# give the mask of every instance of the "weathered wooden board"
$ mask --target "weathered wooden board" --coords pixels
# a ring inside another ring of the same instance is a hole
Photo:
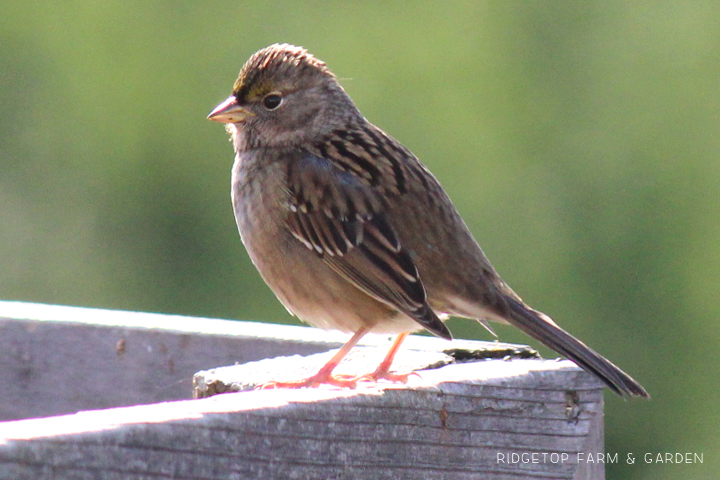
[[[197,371],[280,356],[313,354],[337,348],[347,341],[349,335],[311,328],[214,319],[13,302],[0,302],[0,383],[3,393],[0,399],[0,420],[6,420],[56,415],[86,410],[151,403],[192,398],[191,378]],[[484,348],[487,343],[456,340],[450,342],[436,338],[412,336],[404,343],[403,350],[446,351],[456,349],[470,351]],[[391,337],[367,335],[360,344],[389,348]]]
[[[175,479],[453,479],[604,479],[603,464],[577,463],[577,452],[602,452],[602,385],[568,361],[521,360],[480,362],[457,363],[421,372],[421,378],[411,377],[409,385],[371,384],[355,390],[328,389],[264,390],[218,395],[208,398],[86,412],[58,417],[0,423],[0,479],[102,479],[106,480]]]
[[[307,378],[315,374],[338,351],[336,349],[324,353],[302,356],[298,355],[278,357],[236,365],[221,367],[196,373],[193,379],[193,398],[205,398],[216,394],[251,390],[265,386],[273,382],[290,382]],[[432,342],[411,342],[398,352],[392,365],[392,372],[403,374],[411,374],[407,379],[414,380],[422,377],[425,371],[457,363],[477,362],[498,359],[509,361],[515,359],[540,359],[538,352],[526,346],[508,344],[497,342],[475,342],[467,341],[453,342],[451,349],[448,342],[430,341]],[[354,347],[333,372],[350,377],[360,377],[374,371],[387,353],[387,346],[363,346]],[[446,346],[444,350],[438,351],[437,346]]]
[[[86,410],[191,398],[193,374],[199,370],[245,362],[281,355],[318,353],[341,346],[348,336],[309,328],[179,316],[11,302],[0,302],[0,382],[3,392],[0,402],[0,420],[40,417]]]

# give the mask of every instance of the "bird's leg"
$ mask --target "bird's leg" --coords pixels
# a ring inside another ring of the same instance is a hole
[[[368,378],[375,381],[382,379],[388,380],[394,382],[406,383],[410,375],[417,374],[413,372],[406,374],[402,374],[390,373],[390,367],[402,343],[408,335],[408,332],[398,334],[390,349],[385,357],[374,372],[361,378]]]
[[[342,360],[357,343],[369,330],[365,327],[361,327],[352,337],[347,343],[343,345],[340,349],[315,375],[304,380],[285,382],[269,382],[261,385],[260,389],[271,388],[291,388],[314,387],[324,384],[334,385],[334,386],[354,388],[359,380],[355,377],[343,376],[333,376],[332,372]]]

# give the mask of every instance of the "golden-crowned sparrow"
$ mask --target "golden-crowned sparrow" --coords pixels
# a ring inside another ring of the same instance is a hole
[[[452,335],[443,322],[449,315],[512,324],[595,375],[620,395],[648,397],[643,387],[623,371],[559,327],[550,317],[527,306],[496,273],[436,178],[403,145],[366,120],[325,64],[303,48],[277,43],[255,53],[242,68],[230,97],[210,112],[209,119],[227,124],[236,154],[232,172],[232,201],[242,241],[262,277],[289,311],[314,326],[355,333],[349,342],[313,378],[281,386],[311,386],[321,384],[352,385],[354,381],[333,376],[331,371],[366,332],[399,333],[389,354],[371,377],[398,378],[388,372],[393,357],[408,332],[424,329],[449,340]]]

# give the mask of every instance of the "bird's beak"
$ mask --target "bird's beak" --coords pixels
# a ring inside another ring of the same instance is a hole
[[[247,117],[255,115],[253,113],[237,104],[237,100],[234,95],[232,95],[210,112],[207,118],[210,120],[225,123],[237,123],[245,121]]]

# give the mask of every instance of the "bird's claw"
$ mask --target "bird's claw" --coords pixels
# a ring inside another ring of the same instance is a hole
[[[257,389],[265,390],[266,389],[275,389],[284,388],[288,389],[305,388],[313,388],[322,385],[329,385],[344,388],[349,388],[354,389],[357,385],[359,377],[348,375],[317,375],[303,380],[285,382],[275,381],[271,381],[261,384]]]

